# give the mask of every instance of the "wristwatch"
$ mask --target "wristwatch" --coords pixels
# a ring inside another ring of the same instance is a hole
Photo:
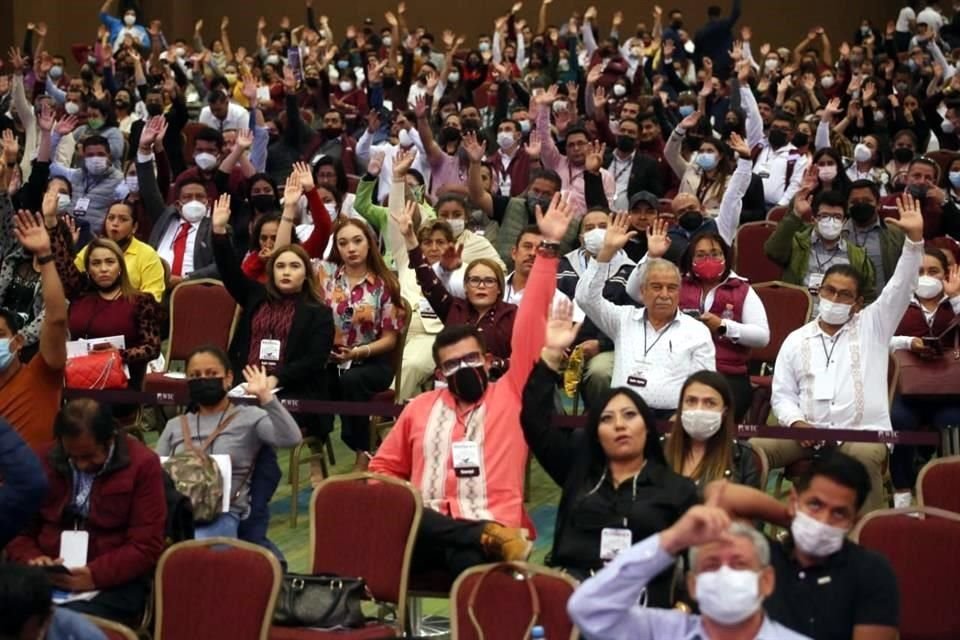
[[[555,258],[560,256],[560,243],[543,240],[540,244],[538,250],[538,254],[545,257]]]

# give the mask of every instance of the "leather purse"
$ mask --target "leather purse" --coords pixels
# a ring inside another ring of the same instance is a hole
[[[116,351],[93,351],[88,354],[68,359],[65,368],[65,379],[67,388],[82,389],[125,389],[128,385],[128,378],[125,372],[120,354]]]
[[[373,599],[363,579],[328,575],[287,574],[283,577],[274,615],[273,622],[278,625],[327,629],[363,627],[366,623],[361,607],[362,600]]]
[[[902,396],[960,396],[960,323],[955,319],[939,338],[941,339],[954,330],[954,339],[952,348],[944,348],[942,355],[934,358],[925,357],[908,350],[898,350],[893,353],[900,367],[897,389]]]

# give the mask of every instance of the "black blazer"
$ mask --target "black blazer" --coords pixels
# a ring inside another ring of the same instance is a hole
[[[628,197],[642,191],[647,191],[661,198],[664,192],[661,178],[660,169],[656,160],[645,154],[637,151],[634,155],[628,186]],[[608,151],[604,158],[604,167],[613,174],[613,151]]]
[[[326,363],[333,347],[334,331],[332,310],[327,305],[300,300],[297,304],[288,338],[283,346],[284,362],[274,373],[283,389],[280,395],[284,397],[311,399],[323,399],[326,392]],[[229,351],[236,381],[242,381],[242,369],[247,363],[250,345],[252,320],[256,310],[268,299],[265,286],[246,277],[243,273],[228,234],[213,234],[212,239],[215,260],[225,286],[235,300],[243,309]]]

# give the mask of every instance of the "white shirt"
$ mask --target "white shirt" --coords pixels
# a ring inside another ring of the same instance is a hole
[[[611,387],[630,386],[654,409],[675,409],[678,404],[681,387],[688,376],[696,371],[716,369],[714,345],[711,334],[704,324],[678,311],[672,321],[658,331],[647,320],[645,309],[615,305],[601,296],[608,264],[593,260],[578,283],[575,298],[576,302],[601,331],[612,339],[615,345],[615,359]]]
[[[392,164],[400,146],[386,142],[376,145],[372,144],[373,137],[366,128],[363,134],[357,142],[356,149],[357,157],[367,165],[373,152],[384,152],[384,157],[379,175],[383,178],[378,181],[378,186],[375,205],[383,202],[389,193],[393,172]],[[417,155],[411,167],[419,172],[424,176],[425,184],[429,185],[431,175],[427,156],[418,132],[415,128],[410,128],[408,133],[413,141],[413,147],[417,149]]]
[[[816,319],[791,333],[784,342],[777,357],[772,384],[772,408],[781,425],[788,426],[797,421],[805,421],[817,427],[886,430],[891,430],[887,390],[889,345],[913,294],[923,256],[923,242],[914,242],[907,238],[897,267],[876,301],[857,314],[832,337],[823,332]]]
[[[633,163],[636,151],[632,153],[623,161],[615,150],[612,156],[612,160],[607,170],[614,175],[615,181],[616,195],[614,204],[614,208],[619,211],[628,210],[628,192]]]
[[[807,156],[797,154],[796,147],[788,143],[776,151],[766,144],[758,156],[754,172],[762,178],[766,203],[771,206],[787,206],[800,187],[803,174],[809,162]],[[787,168],[792,159],[796,159],[789,182],[787,182]]]
[[[512,185],[512,178],[509,172],[510,165],[516,155],[521,150],[518,144],[514,150],[513,155],[510,155],[505,151],[501,149],[498,156],[500,161],[500,170],[496,173],[499,180],[499,191],[502,196],[506,197],[510,197]]]
[[[174,263],[174,253],[173,246],[182,223],[186,221],[179,217],[171,221],[162,237],[156,250],[158,255],[172,268]],[[190,225],[188,232],[182,266],[181,277],[187,277],[194,269],[194,249],[200,222]]]
[[[895,31],[903,33],[910,33],[911,29],[910,23],[911,21],[915,22],[917,18],[915,11],[911,7],[907,6],[900,10],[896,22]]]
[[[230,130],[248,129],[250,120],[248,110],[239,105],[232,102],[228,103],[228,110],[225,120],[221,120],[214,116],[209,105],[203,107],[200,113],[198,120],[200,123],[219,131]]]
[[[938,34],[944,23],[944,19],[942,15],[932,7],[927,7],[918,14],[916,18],[916,24],[925,23],[932,29],[935,34]],[[899,25],[895,28],[899,31]]]

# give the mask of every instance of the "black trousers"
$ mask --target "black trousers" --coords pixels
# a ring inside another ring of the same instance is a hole
[[[749,375],[745,374],[741,375],[723,374],[731,389],[733,395],[734,405],[734,416],[736,424],[740,424],[750,407],[752,400],[752,388],[750,382]]]
[[[488,561],[481,544],[481,536],[486,522],[455,519],[428,508],[424,508],[413,555],[413,564],[414,572],[419,573],[438,570],[446,571],[455,576],[467,569]]]
[[[352,402],[367,402],[377,393],[385,390],[389,387],[394,375],[393,369],[385,357],[356,362],[348,369],[341,372],[334,364],[328,368],[328,398],[332,400]],[[365,451],[369,449],[369,416],[341,416],[341,438],[348,447],[355,451]],[[322,416],[323,430],[329,433],[332,428],[333,416]]]
[[[138,627],[145,608],[148,594],[147,583],[142,580],[135,580],[129,583],[109,589],[102,589],[98,595],[91,600],[74,602],[69,603],[61,606],[76,612],[112,620],[134,628]]]

